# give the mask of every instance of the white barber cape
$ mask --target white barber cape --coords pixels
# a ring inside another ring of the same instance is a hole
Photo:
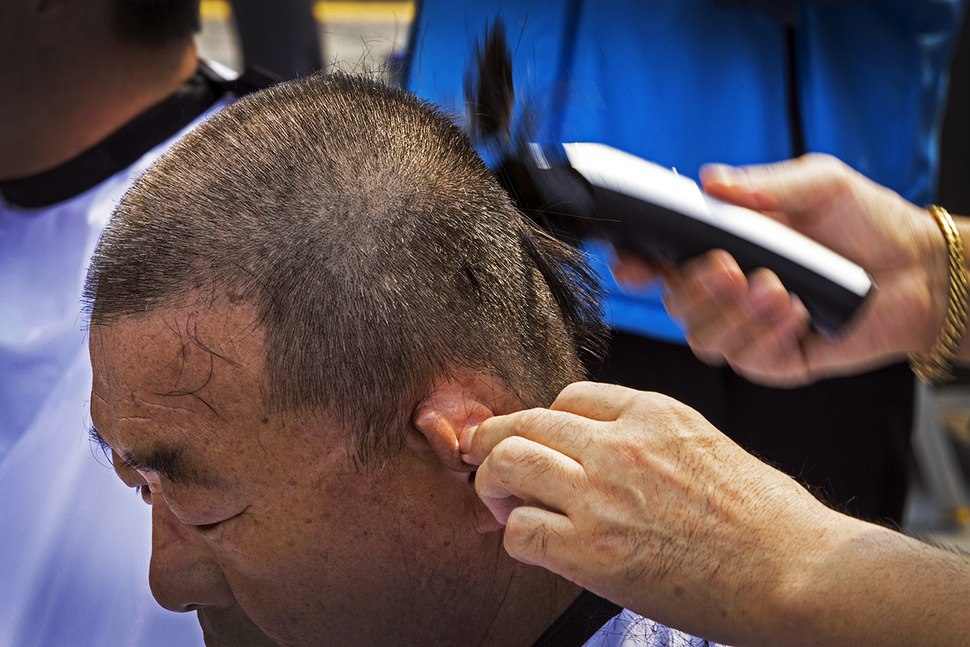
[[[689,635],[646,618],[594,594],[587,590],[581,592],[568,608],[544,632],[531,647],[721,647],[706,640]]]
[[[152,532],[150,509],[115,477],[108,461],[88,440],[91,375],[80,298],[87,265],[103,225],[128,186],[168,146],[169,139],[99,185],[61,203],[38,209],[21,209],[0,203],[0,647],[168,646],[189,647],[203,643],[195,615],[166,612],[152,598],[147,581]],[[182,132],[229,102],[224,97]]]
[[[585,643],[584,647],[722,647],[714,643],[684,633],[655,622],[625,609],[607,623]]]

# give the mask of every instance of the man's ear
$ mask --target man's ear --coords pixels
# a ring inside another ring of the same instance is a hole
[[[510,397],[500,388],[496,388],[496,380],[478,375],[463,375],[437,384],[432,392],[415,407],[412,416],[412,428],[409,433],[408,446],[417,454],[430,460],[438,460],[451,470],[458,472],[472,472],[478,467],[462,461],[459,440],[464,432],[475,427],[494,415],[508,412]]]

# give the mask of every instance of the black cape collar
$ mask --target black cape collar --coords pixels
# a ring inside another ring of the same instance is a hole
[[[42,208],[70,199],[100,184],[118,172],[130,166],[151,149],[168,140],[210,108],[228,91],[239,95],[264,87],[276,80],[257,72],[249,72],[231,82],[222,78],[204,63],[200,63],[196,73],[168,98],[135,118],[91,148],[56,168],[28,177],[0,182],[0,193],[8,204],[24,208]]]
[[[584,589],[567,609],[541,636],[531,647],[581,647],[610,620],[622,611],[621,607]]]

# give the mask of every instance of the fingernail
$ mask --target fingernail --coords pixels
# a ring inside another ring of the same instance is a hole
[[[473,437],[478,427],[477,425],[464,429],[459,438],[459,448],[462,453],[463,460],[466,455],[470,454],[472,445]]]
[[[752,313],[759,318],[764,319],[773,319],[775,315],[774,308],[774,301],[771,292],[759,286],[753,286],[748,296],[748,304]]]
[[[705,183],[710,182],[715,182],[722,185],[732,185],[736,183],[740,174],[737,168],[725,164],[715,163],[710,163],[701,167],[700,173]]]

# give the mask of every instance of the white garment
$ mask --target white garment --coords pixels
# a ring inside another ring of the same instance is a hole
[[[721,647],[716,644],[675,630],[638,615],[625,609],[600,629],[590,640],[585,643],[584,647]]]
[[[195,614],[174,614],[159,607],[150,594],[147,575],[152,533],[150,509],[114,476],[109,462],[87,439],[91,377],[80,297],[88,261],[104,224],[126,189],[174,139],[145,154],[136,163],[97,186],[65,202],[42,209],[23,210],[0,204],[0,647],[179,646],[203,645]],[[180,134],[229,103],[224,98]]]

